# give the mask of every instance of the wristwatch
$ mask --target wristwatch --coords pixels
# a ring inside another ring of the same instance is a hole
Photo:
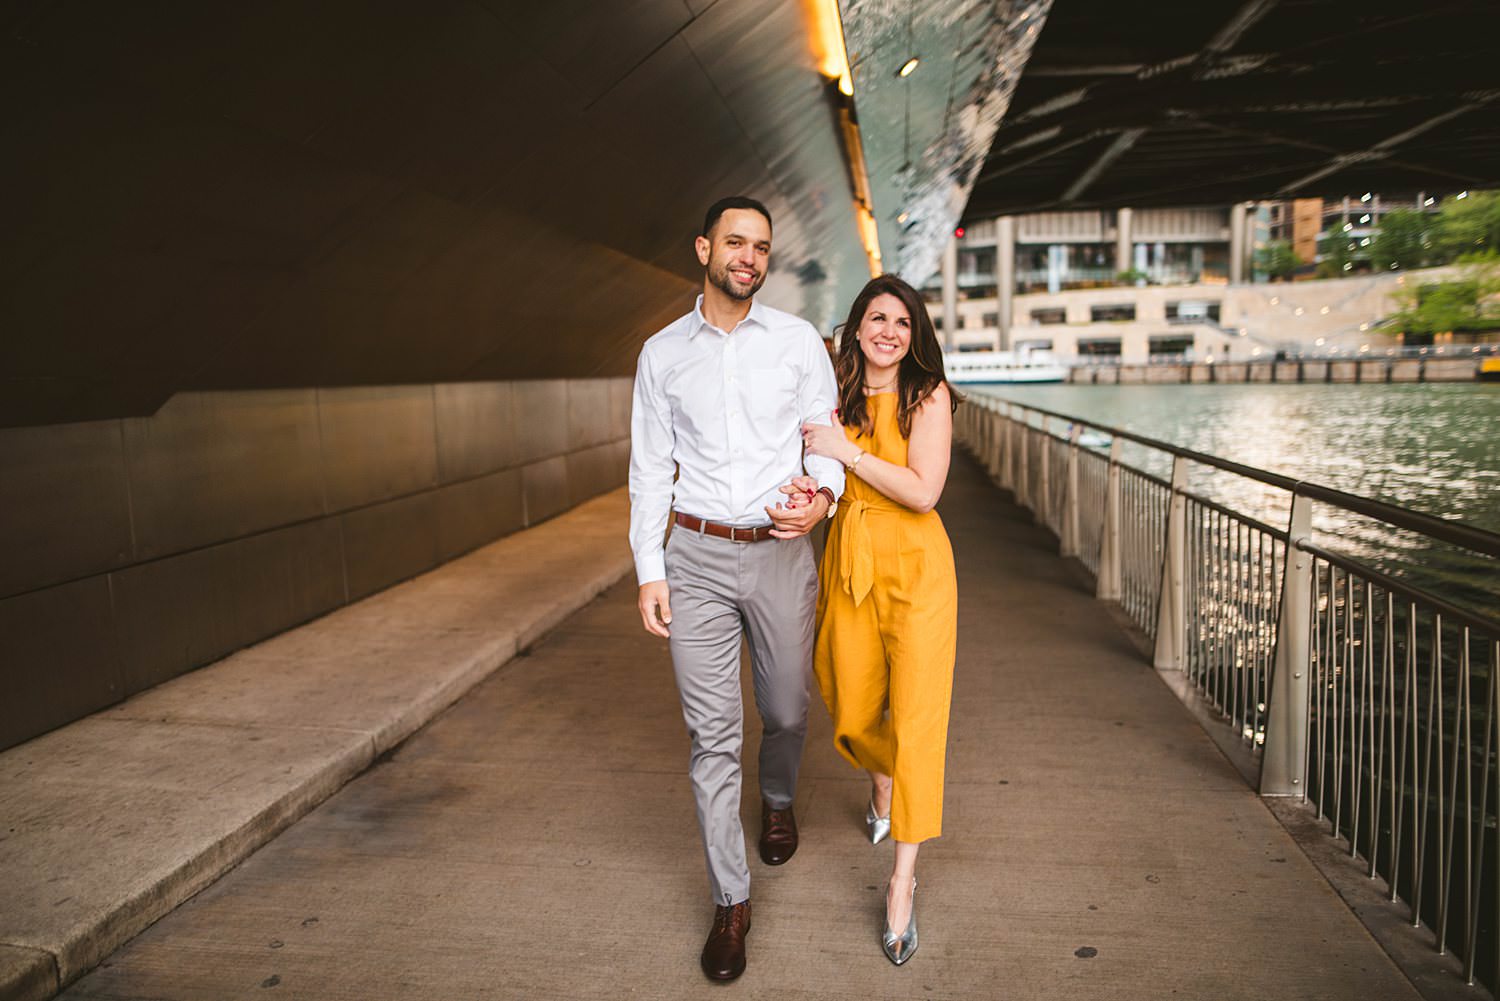
[[[837,501],[831,488],[822,485],[817,492],[827,497],[829,501],[829,509],[825,517],[832,518],[837,509]]]

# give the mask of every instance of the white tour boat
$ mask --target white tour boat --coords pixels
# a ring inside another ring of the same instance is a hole
[[[944,365],[949,382],[959,385],[1034,383],[1060,383],[1066,380],[1069,369],[1048,351],[1009,352],[975,351],[944,353]]]

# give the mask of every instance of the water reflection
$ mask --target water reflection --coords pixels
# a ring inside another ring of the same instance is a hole
[[[1268,385],[1052,386],[980,387],[976,391],[1094,420],[1281,474],[1500,531],[1500,384],[1414,385]],[[1317,543],[1491,616],[1500,618],[1500,586],[1493,561],[1326,505],[1315,506],[1314,523]],[[1189,488],[1274,525],[1285,526],[1290,502],[1288,492],[1220,471],[1193,466]],[[1127,444],[1124,461],[1161,476],[1170,475],[1170,456]]]

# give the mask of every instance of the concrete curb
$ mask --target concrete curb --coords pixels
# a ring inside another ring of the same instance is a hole
[[[622,536],[629,503],[619,489],[423,575],[0,754],[0,815],[10,820],[0,832],[0,881],[9,900],[0,917],[0,999],[26,1001],[53,996],[134,936],[205,887],[330,796],[541,636],[628,573],[633,563]]]

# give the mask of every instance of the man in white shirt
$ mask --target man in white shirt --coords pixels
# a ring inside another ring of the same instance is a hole
[[[632,418],[630,539],[637,567],[640,612],[647,631],[668,639],[691,745],[690,770],[716,914],[700,963],[711,980],[732,980],[743,972],[750,919],[749,876],[740,814],[743,707],[740,693],[739,656],[742,634],[748,636],[756,701],[763,727],[759,766],[762,806],[761,857],[768,864],[783,864],[798,847],[793,801],[805,734],[818,581],[809,533],[844,491],[844,469],[834,460],[802,455],[800,427],[807,420],[827,423],[838,398],[832,366],[820,337],[808,322],[753,301],[768,271],[772,232],[770,215],[763,205],[747,197],[723,198],[710,208],[694,248],[706,273],[695,309],[648,339],[638,359]],[[806,473],[820,486],[808,504],[784,507],[793,479]],[[669,519],[675,522],[668,543],[662,546]]]

